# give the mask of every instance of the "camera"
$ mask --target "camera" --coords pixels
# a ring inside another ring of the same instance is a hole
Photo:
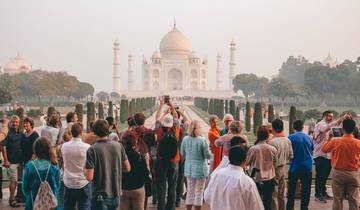
[[[342,128],[338,127],[334,127],[333,129],[332,127],[332,132],[334,137],[339,137],[343,136],[343,132]]]

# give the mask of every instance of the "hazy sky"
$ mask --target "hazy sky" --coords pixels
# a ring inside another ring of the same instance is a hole
[[[177,28],[187,36],[196,52],[202,58],[207,55],[209,63],[209,86],[212,90],[215,86],[216,54],[220,53],[223,57],[224,78],[227,78],[229,58],[229,43],[233,37],[237,44],[236,59],[237,64],[236,68],[239,73],[254,73],[268,77],[276,74],[282,63],[290,55],[303,55],[311,61],[324,59],[329,51],[341,61],[348,58],[353,60],[360,55],[360,0],[354,0],[198,0],[134,0],[128,1],[72,0],[51,1],[47,0],[0,0],[0,65],[2,66],[19,51],[33,67],[54,70],[65,70],[79,78],[79,80],[92,83],[97,91],[102,90],[110,91],[112,87],[113,58],[112,43],[117,38],[120,43],[121,56],[122,88],[127,89],[127,55],[130,50],[133,55],[133,67],[136,73],[136,79],[140,78],[142,54],[149,58],[154,50],[159,48],[160,39],[172,28],[174,17],[177,22]]]

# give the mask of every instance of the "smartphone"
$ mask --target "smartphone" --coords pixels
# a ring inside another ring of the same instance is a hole
[[[334,127],[333,129],[332,127],[332,132],[334,137],[339,137],[343,136],[343,132],[342,128],[338,127]]]
[[[164,103],[166,104],[170,102],[170,96],[169,95],[165,95],[164,98]]]

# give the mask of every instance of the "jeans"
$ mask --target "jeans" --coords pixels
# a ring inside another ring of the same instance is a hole
[[[65,186],[64,199],[64,210],[74,210],[77,203],[77,209],[80,210],[86,210],[90,209],[91,203],[91,198],[92,192],[91,185],[90,183],[88,184],[82,188],[78,189],[72,189]]]
[[[158,202],[157,209],[160,210],[174,210],[175,208],[176,185],[178,172],[178,164],[176,163],[166,163],[162,160],[158,160],[156,163],[157,185],[157,194]],[[167,193],[167,197],[166,208],[165,205],[166,191]],[[166,190],[166,186],[169,188]]]
[[[301,210],[308,210],[308,206],[309,204],[311,191],[312,173],[310,172],[289,172],[288,175],[288,193],[287,198],[288,198],[286,206],[286,210],[293,210],[294,208],[294,202],[296,187],[297,181],[300,180],[301,184]]]
[[[274,191],[275,185],[275,181],[274,179],[270,179],[272,180],[263,181],[263,184],[260,193],[260,195],[262,198],[263,203],[264,207],[265,210],[272,210],[272,196]]]
[[[91,210],[117,210],[119,206],[120,202],[120,198],[118,197],[114,198],[103,198],[101,199],[97,198],[93,198],[91,201]]]
[[[323,157],[318,157],[314,159],[315,163],[316,174],[315,187],[315,195],[316,197],[323,196],[326,194],[326,182],[329,176],[331,169],[331,160]]]

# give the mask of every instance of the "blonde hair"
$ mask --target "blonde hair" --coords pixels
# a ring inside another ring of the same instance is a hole
[[[230,124],[229,129],[232,134],[238,134],[242,132],[243,128],[241,121],[234,121]]]
[[[193,120],[190,125],[189,132],[188,132],[191,137],[196,137],[201,136],[201,131],[202,127],[200,121],[198,120]]]

